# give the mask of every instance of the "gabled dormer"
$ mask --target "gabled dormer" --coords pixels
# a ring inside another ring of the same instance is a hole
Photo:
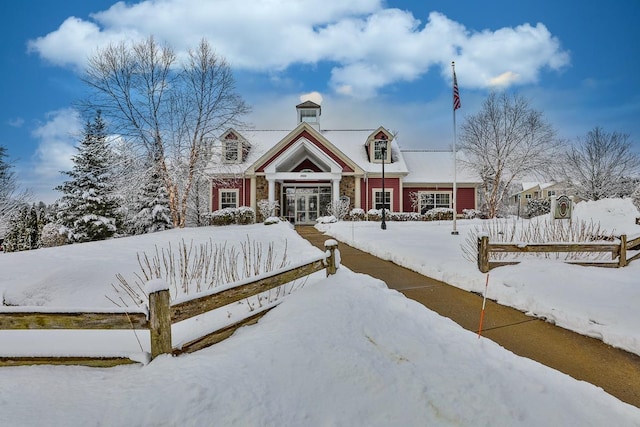
[[[221,158],[223,163],[228,164],[235,164],[242,163],[245,159],[249,151],[250,146],[246,140],[237,132],[233,129],[230,129],[223,133],[220,138],[221,144]]]
[[[391,141],[393,140],[393,136],[389,131],[382,127],[380,127],[368,136],[365,146],[370,163],[382,163],[383,159],[385,163],[392,163]]]
[[[298,119],[298,124],[304,122],[308,123],[312,126],[319,131],[320,129],[320,124],[321,106],[311,101],[306,101],[302,103],[297,105],[296,107]]]

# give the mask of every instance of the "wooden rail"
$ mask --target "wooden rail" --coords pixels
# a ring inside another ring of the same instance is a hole
[[[171,329],[173,324],[253,296],[325,269],[328,275],[335,274],[338,267],[337,244],[336,240],[327,240],[325,244],[326,252],[320,258],[296,267],[292,267],[265,275],[251,282],[239,284],[205,296],[200,296],[171,306],[168,287],[155,287],[149,293],[149,302],[148,311],[125,312],[115,310],[111,312],[97,312],[29,311],[11,307],[0,309],[0,330],[31,330],[35,329],[54,330],[68,329],[117,330],[150,330],[151,359],[163,354],[180,354],[196,351],[221,341],[229,337],[240,327],[255,323],[277,304],[237,322],[183,344],[175,350],[172,346]],[[136,362],[126,357],[56,357],[0,356],[0,366],[9,366],[43,364],[80,365],[96,367],[107,367]]]
[[[575,252],[577,253],[586,252],[594,253],[599,252],[610,252],[612,260],[618,259],[617,263],[592,261],[567,261],[567,263],[588,266],[611,267],[624,267],[631,261],[640,258],[640,254],[636,254],[627,260],[627,250],[634,250],[640,246],[640,236],[628,241],[626,235],[620,235],[620,243],[599,242],[587,243],[531,243],[527,244],[505,243],[490,243],[488,235],[478,236],[478,267],[482,273],[486,273],[491,269],[499,266],[512,265],[518,264],[521,261],[490,261],[490,253],[549,253],[560,252],[564,253]]]

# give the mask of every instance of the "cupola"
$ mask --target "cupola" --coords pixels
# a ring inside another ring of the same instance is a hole
[[[319,131],[320,129],[320,124],[321,106],[311,101],[306,101],[302,103],[297,105],[296,107],[298,119],[298,124],[304,122],[308,123],[312,126]]]

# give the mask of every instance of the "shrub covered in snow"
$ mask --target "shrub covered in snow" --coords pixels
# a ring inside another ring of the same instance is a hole
[[[279,207],[279,201],[274,201],[270,202],[269,200],[263,199],[258,201],[257,205],[259,214],[261,219],[266,219],[270,217],[275,217],[277,212],[276,212]]]
[[[316,222],[320,224],[333,223],[337,222],[338,220],[335,216],[331,215],[327,216],[323,216],[316,219]]]
[[[40,241],[40,247],[52,247],[59,246],[63,245],[67,243],[67,233],[63,226],[59,224],[53,223],[48,223],[43,226],[41,234]]]
[[[428,221],[445,220],[453,220],[453,209],[449,208],[435,208],[425,212],[424,216],[424,220]]]
[[[269,217],[264,220],[264,224],[267,225],[277,224],[277,223],[281,222],[280,218],[274,216],[270,216],[272,217]]]
[[[352,221],[361,221],[365,220],[366,215],[364,210],[360,208],[355,208],[350,211],[349,215],[349,219]]]
[[[348,199],[341,199],[336,201],[332,201],[327,207],[327,211],[326,213],[328,217],[332,216],[339,220],[343,220],[348,215],[349,211],[350,203]]]
[[[250,207],[244,206],[240,206],[242,207],[237,208],[237,214],[236,218],[237,224],[242,225],[246,225],[255,223],[256,217],[254,209]]]
[[[215,225],[219,226],[236,224],[241,225],[251,224],[255,222],[255,213],[253,209],[249,207],[244,206],[237,208],[225,208],[206,214],[205,216],[208,220],[210,225]]]
[[[475,218],[486,219],[486,213],[485,215],[482,211],[475,209],[463,209],[462,214],[463,212],[463,217],[466,219],[473,219]]]
[[[392,221],[419,221],[423,220],[423,216],[417,212],[388,212],[386,218]]]
[[[528,218],[536,217],[542,215],[550,213],[550,199],[532,199],[528,201],[526,214]]]
[[[371,209],[367,211],[367,219],[370,221],[381,221],[382,217],[382,210],[380,209]],[[385,220],[388,216],[389,212],[388,209],[385,213]]]

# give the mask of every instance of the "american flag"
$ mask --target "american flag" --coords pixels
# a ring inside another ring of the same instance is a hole
[[[453,75],[453,105],[454,111],[460,108],[461,104],[458,87],[456,75],[454,70]]]

